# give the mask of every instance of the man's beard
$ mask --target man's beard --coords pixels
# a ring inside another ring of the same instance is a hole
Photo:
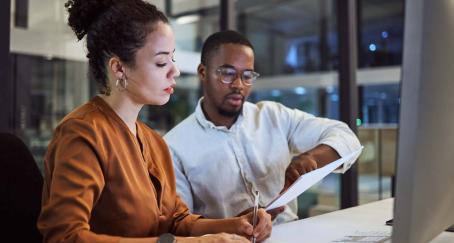
[[[218,107],[218,110],[219,114],[220,114],[226,117],[235,117],[235,118],[239,116],[241,114],[243,107],[243,105],[241,105],[240,109],[231,111],[232,110],[227,110],[220,107]]]

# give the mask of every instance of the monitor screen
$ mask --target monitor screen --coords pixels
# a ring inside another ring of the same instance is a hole
[[[434,238],[454,223],[454,71],[454,32],[451,27],[454,22],[454,1],[450,0],[430,1],[418,0],[406,1],[404,43],[401,94],[400,122],[398,147],[396,195],[394,209],[393,242],[427,242]]]

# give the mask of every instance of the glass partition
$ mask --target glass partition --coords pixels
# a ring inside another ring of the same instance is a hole
[[[240,1],[236,4],[239,30],[248,36],[255,46],[256,58],[256,68],[262,75],[255,86],[250,100],[254,102],[262,100],[272,100],[280,102],[291,108],[297,108],[315,115],[339,120],[339,98],[337,74],[338,60],[336,5],[338,1],[330,0],[269,1]],[[398,119],[400,72],[392,65],[401,65],[403,22],[403,0],[389,0],[383,1],[363,0],[358,2],[358,25],[359,39],[358,64],[361,69],[358,71],[359,97],[358,136],[366,148],[358,161],[359,204],[389,197],[391,193],[394,163],[396,134]],[[340,176],[332,173],[320,183],[299,197],[299,217],[305,217],[315,215],[339,209]],[[369,67],[380,67],[382,68],[365,69]]]
[[[63,117],[75,108],[88,100],[90,95],[94,93],[93,87],[90,87],[87,75],[87,65],[85,62],[21,54],[12,54],[13,79],[18,88],[16,95],[16,99],[17,103],[15,109],[17,113],[16,118],[19,126],[17,132],[23,139],[27,143],[39,166],[42,170],[43,157],[54,128],[56,127]]]

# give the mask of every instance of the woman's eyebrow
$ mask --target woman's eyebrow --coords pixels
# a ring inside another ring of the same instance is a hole
[[[161,52],[157,52],[154,56],[163,55],[169,55],[170,53],[171,52],[163,51],[159,51]],[[175,52],[175,48],[172,52],[173,54]]]

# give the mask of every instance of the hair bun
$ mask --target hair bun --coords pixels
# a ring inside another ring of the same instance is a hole
[[[64,4],[69,14],[68,20],[68,24],[72,29],[80,41],[88,31],[93,22],[113,4],[113,0],[69,0]]]

